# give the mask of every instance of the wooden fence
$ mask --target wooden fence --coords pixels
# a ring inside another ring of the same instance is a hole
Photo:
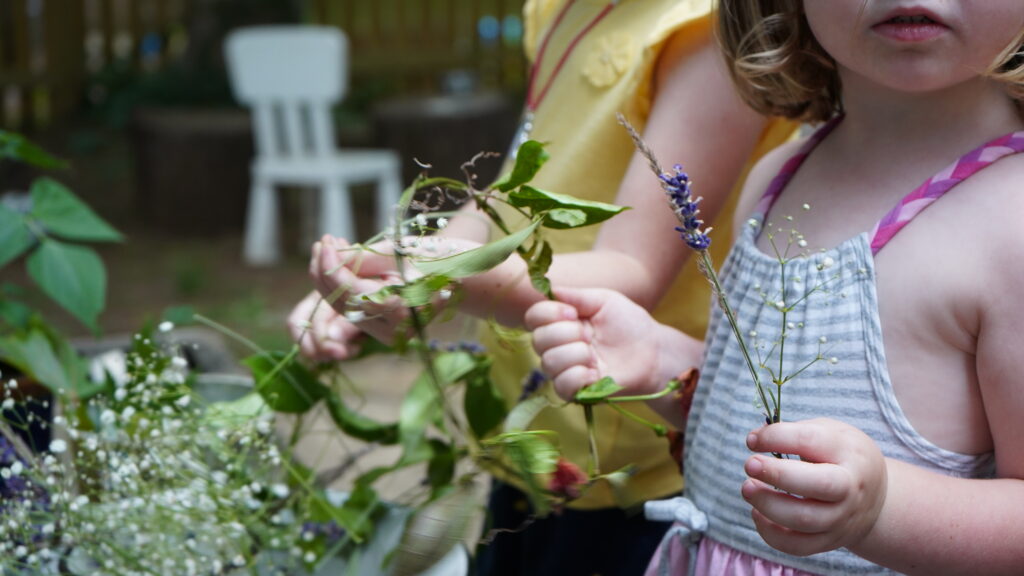
[[[399,93],[431,93],[470,82],[482,88],[518,92],[523,88],[525,71],[520,45],[522,0],[0,0],[0,127],[31,131],[73,114],[86,99],[100,98],[102,94],[90,94],[90,79],[115,64],[142,74],[153,73],[204,50],[219,53],[225,25],[242,25],[288,20],[339,26],[347,32],[351,43],[352,86],[368,82]],[[246,14],[232,22],[223,18],[233,8]],[[281,10],[272,7],[287,6],[288,17],[283,19]]]

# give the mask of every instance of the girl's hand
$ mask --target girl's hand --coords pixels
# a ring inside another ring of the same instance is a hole
[[[387,285],[399,283],[393,257],[389,254],[379,254],[365,250],[354,250],[346,240],[326,235],[313,246],[309,269],[309,273],[317,292],[325,301],[320,307],[333,309],[334,315],[326,314],[313,320],[314,340],[338,337],[338,341],[346,350],[347,356],[352,356],[351,343],[363,331],[384,343],[390,343],[399,327],[408,316],[408,312],[397,296],[380,303],[376,303],[358,299],[359,295],[374,293]]]
[[[803,556],[857,544],[874,528],[887,495],[887,462],[874,441],[857,428],[832,419],[816,419],[794,423],[784,422],[768,425],[752,432],[747,439],[747,446],[755,452],[791,454],[801,459],[779,459],[763,454],[753,455],[744,465],[749,477],[741,489],[743,497],[753,506],[752,517],[759,533],[770,546],[789,554]]]
[[[568,401],[572,400],[579,389],[609,375],[630,394],[644,394],[657,391],[675,372],[662,380],[657,368],[660,364],[660,347],[656,337],[663,328],[641,307],[618,292],[605,289],[563,289],[555,289],[556,300],[541,301],[530,307],[525,316],[525,326],[533,332],[533,345],[541,360],[543,370],[550,377],[559,396]]]
[[[319,292],[313,290],[293,308],[288,318],[288,328],[293,340],[299,345],[301,354],[308,359],[318,362],[346,360],[358,354],[360,349],[359,341],[363,333],[360,329],[325,302]]]

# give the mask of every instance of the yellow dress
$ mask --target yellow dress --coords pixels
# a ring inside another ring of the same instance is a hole
[[[635,147],[615,118],[620,111],[641,131],[652,106],[652,86],[657,58],[669,37],[682,30],[695,36],[711,34],[711,0],[622,0],[580,40],[535,111],[529,138],[546,143],[551,157],[531,183],[539,188],[604,202],[613,202]],[[636,475],[630,480],[628,496],[614,495],[606,483],[598,483],[569,507],[587,509],[634,505],[640,501],[679,493],[683,481],[665,441],[657,438],[650,429],[625,418],[605,406],[595,410],[601,471],[609,473],[629,464],[636,465]],[[661,321],[702,339],[705,330],[710,297],[707,283],[699,274],[694,263],[689,261],[653,315]],[[538,364],[526,333],[511,337],[486,328],[481,341],[495,357],[492,377],[510,405],[520,396],[523,378]],[[608,0],[575,0],[549,42],[536,77],[537,91],[542,88],[573,38],[609,4]],[[585,469],[589,452],[582,409],[575,407],[545,409],[534,421],[531,428],[557,431],[562,454]],[[536,58],[539,44],[567,0],[528,0],[524,6],[525,50],[531,61]],[[545,232],[556,253],[590,250],[599,229],[595,226],[581,229]],[[792,135],[794,125],[776,121],[767,128],[747,169],[763,154]],[[731,238],[730,219],[736,191],[717,222],[712,223],[717,238]],[[638,403],[627,407],[648,420],[661,421],[653,412]],[[722,260],[730,242],[712,243],[716,263]]]

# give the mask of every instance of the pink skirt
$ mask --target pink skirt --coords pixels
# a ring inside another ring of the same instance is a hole
[[[785,566],[738,551],[704,536],[698,545],[695,572],[696,576],[715,576],[719,575],[744,576],[814,576],[807,572]],[[689,557],[688,550],[678,538],[669,538],[660,545],[645,572],[645,576],[661,576],[667,574],[673,576],[683,576],[687,574]]]

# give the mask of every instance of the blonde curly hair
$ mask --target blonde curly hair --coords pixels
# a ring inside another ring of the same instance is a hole
[[[824,121],[842,111],[841,84],[835,63],[814,37],[803,10],[803,0],[719,0],[717,8],[717,35],[734,82],[742,98],[758,112],[809,122]],[[984,73],[1005,84],[1009,95],[1020,103],[1024,98],[1024,29]]]

